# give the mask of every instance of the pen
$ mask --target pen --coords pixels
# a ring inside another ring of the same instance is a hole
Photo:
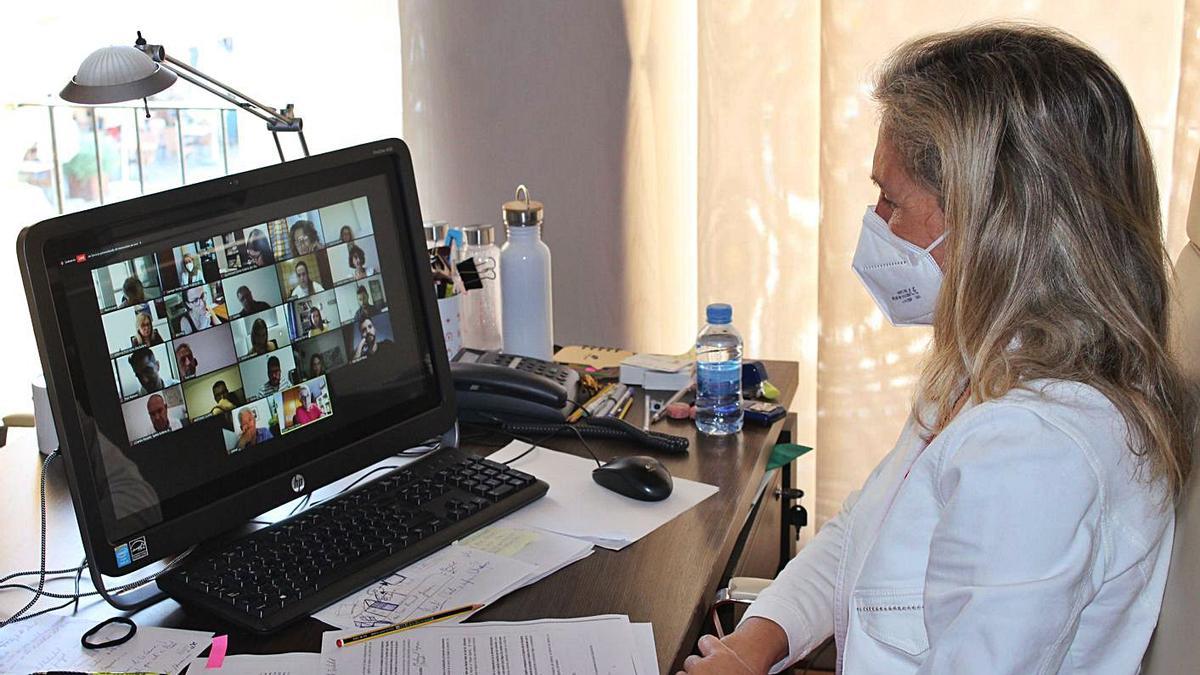
[[[616,399],[612,408],[608,413],[610,416],[614,416],[625,407],[627,402],[631,400],[633,394],[633,390],[627,386],[626,386],[624,391]]]
[[[650,418],[651,398],[649,394],[646,394],[644,398],[644,420],[643,431],[649,431],[651,422]]]
[[[650,420],[651,424],[658,421],[666,414],[667,407],[683,398],[695,385],[694,380],[679,390],[667,400],[659,410]]]
[[[571,423],[576,421],[586,414],[590,416],[594,414],[595,410],[606,398],[608,393],[616,386],[610,383],[604,387],[581,407],[577,409],[568,417],[567,421]]]
[[[625,394],[629,392],[629,385],[621,384],[617,384],[609,393],[608,400],[603,404],[598,407],[594,414],[597,416],[607,416],[617,409],[623,402]]]
[[[336,646],[340,648],[375,638],[382,637],[447,619],[462,614],[475,611],[484,607],[484,604],[473,604],[442,611],[415,619],[375,629],[344,638],[336,639]]]

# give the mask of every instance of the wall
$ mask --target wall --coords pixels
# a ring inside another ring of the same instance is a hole
[[[399,19],[405,42],[403,59],[405,138],[412,149],[424,219],[456,223],[499,222],[501,205],[522,182],[546,205],[544,238],[553,252],[555,337],[558,343],[584,342],[670,350],[686,349],[696,327],[695,302],[695,177],[695,6],[687,3],[508,0],[402,1]],[[629,313],[630,305],[647,310]]]

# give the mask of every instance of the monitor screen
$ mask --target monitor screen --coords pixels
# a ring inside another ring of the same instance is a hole
[[[88,449],[92,480],[109,542],[119,541],[245,489],[444,403],[435,374],[429,315],[423,308],[421,278],[413,265],[425,252],[415,252],[406,219],[393,163],[379,158],[241,190],[232,189],[215,201],[145,214],[108,227],[52,241],[58,263],[47,265],[78,410],[96,429]]]

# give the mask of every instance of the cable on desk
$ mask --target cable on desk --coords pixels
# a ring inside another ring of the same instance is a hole
[[[43,463],[40,485],[40,563],[38,571],[19,572],[6,575],[4,580],[22,576],[38,576],[38,584],[36,588],[23,584],[7,584],[0,586],[0,590],[25,590],[34,594],[27,604],[8,618],[0,621],[0,628],[36,617],[77,603],[80,598],[102,594],[99,590],[80,593],[78,589],[82,571],[87,568],[86,557],[84,564],[79,567],[66,570],[46,570],[47,527],[46,522],[46,481],[50,464],[62,453],[57,448]],[[152,582],[175,567],[187,557],[197,547],[193,546],[174,558],[161,570],[151,575],[107,590],[112,593],[120,593],[140,587]],[[76,592],[72,594],[61,594],[45,590],[47,578],[60,573],[76,573]],[[27,612],[43,597],[62,599],[69,599],[66,603],[31,613]]]

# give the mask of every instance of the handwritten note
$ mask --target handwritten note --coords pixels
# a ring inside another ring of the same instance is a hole
[[[52,615],[45,615],[11,625],[0,632],[0,673],[69,670],[91,672],[140,672],[171,673],[178,672],[193,658],[209,646],[213,634],[208,632],[141,626],[130,641],[118,646],[95,650],[84,650],[80,641],[82,634],[94,626],[96,622]],[[105,636],[99,635],[95,638],[102,640]]]

